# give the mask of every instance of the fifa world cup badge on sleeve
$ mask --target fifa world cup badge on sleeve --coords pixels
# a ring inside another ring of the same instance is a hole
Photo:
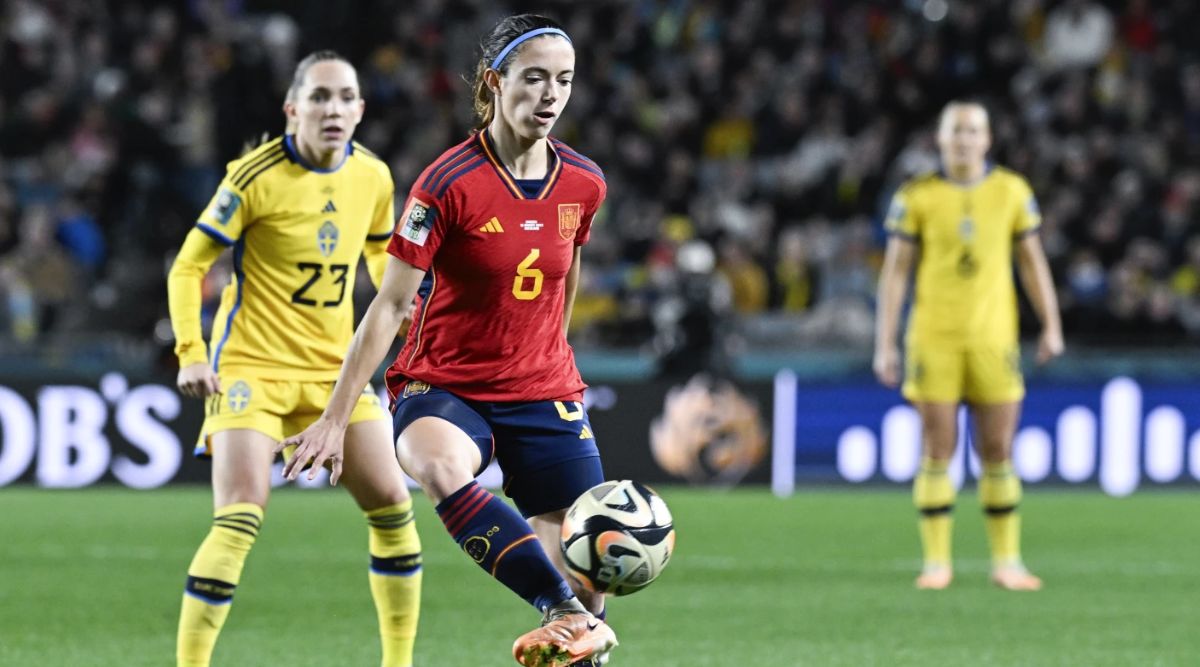
[[[577,229],[579,228],[581,219],[581,205],[577,203],[572,204],[558,204],[559,233],[562,238],[569,240],[574,238]]]
[[[419,246],[424,245],[432,227],[433,221],[433,216],[429,205],[415,198],[412,198],[404,215],[404,223],[400,233],[407,240]]]
[[[211,214],[214,219],[222,225],[227,225],[241,203],[241,199],[238,195],[226,188],[221,188],[218,193],[213,204]]]

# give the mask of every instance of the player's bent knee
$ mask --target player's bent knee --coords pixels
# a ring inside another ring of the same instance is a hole
[[[236,504],[251,504],[257,506],[265,511],[269,497],[269,490],[260,488],[252,485],[214,489],[214,507],[221,507]]]
[[[416,462],[412,462],[408,468],[408,472],[435,502],[439,502],[472,481],[475,477],[469,465],[453,457],[439,457]]]
[[[982,460],[986,463],[1001,463],[1010,459],[1010,449],[1008,441],[993,441],[983,440],[980,444],[979,449]]]

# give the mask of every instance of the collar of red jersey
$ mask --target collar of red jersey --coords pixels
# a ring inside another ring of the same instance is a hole
[[[546,199],[561,175],[563,163],[552,141],[546,139],[552,158],[552,162],[549,167],[541,189],[535,197],[527,197],[515,178],[504,164],[499,160],[495,145],[490,135],[490,130],[485,129],[477,134],[481,148],[497,175],[516,199]]]

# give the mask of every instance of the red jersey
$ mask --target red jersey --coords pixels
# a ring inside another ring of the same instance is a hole
[[[585,386],[562,328],[566,279],[576,247],[588,242],[591,223],[607,192],[602,170],[595,163],[554,138],[549,139],[553,154],[547,177],[536,197],[528,197],[498,158],[488,132],[482,131],[450,150],[423,171],[412,188],[387,251],[409,265],[428,270],[405,346],[387,372],[387,383],[393,397],[407,380],[419,380],[469,399],[491,401],[580,400]]]

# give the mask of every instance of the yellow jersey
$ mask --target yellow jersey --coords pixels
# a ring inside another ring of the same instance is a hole
[[[326,381],[336,379],[354,329],[352,296],[359,259],[365,252],[374,284],[379,284],[394,223],[394,185],[387,165],[357,143],[348,143],[344,160],[336,168],[322,169],[307,164],[295,149],[294,138],[289,135],[272,140],[229,164],[220,188],[199,218],[172,269],[168,289],[181,367],[208,360],[219,374],[241,374],[265,379]],[[233,247],[234,278],[224,290],[206,356],[199,324],[198,282],[188,282],[206,273],[222,247]]]
[[[972,184],[958,184],[938,172],[919,176],[905,183],[893,198],[885,225],[888,232],[917,243],[920,253],[907,337],[908,345],[936,344],[969,347],[1012,346],[1018,339],[1017,299],[1013,277],[1013,243],[1021,237],[1037,230],[1041,217],[1031,187],[1022,176],[1005,168],[991,167],[982,179]]]

